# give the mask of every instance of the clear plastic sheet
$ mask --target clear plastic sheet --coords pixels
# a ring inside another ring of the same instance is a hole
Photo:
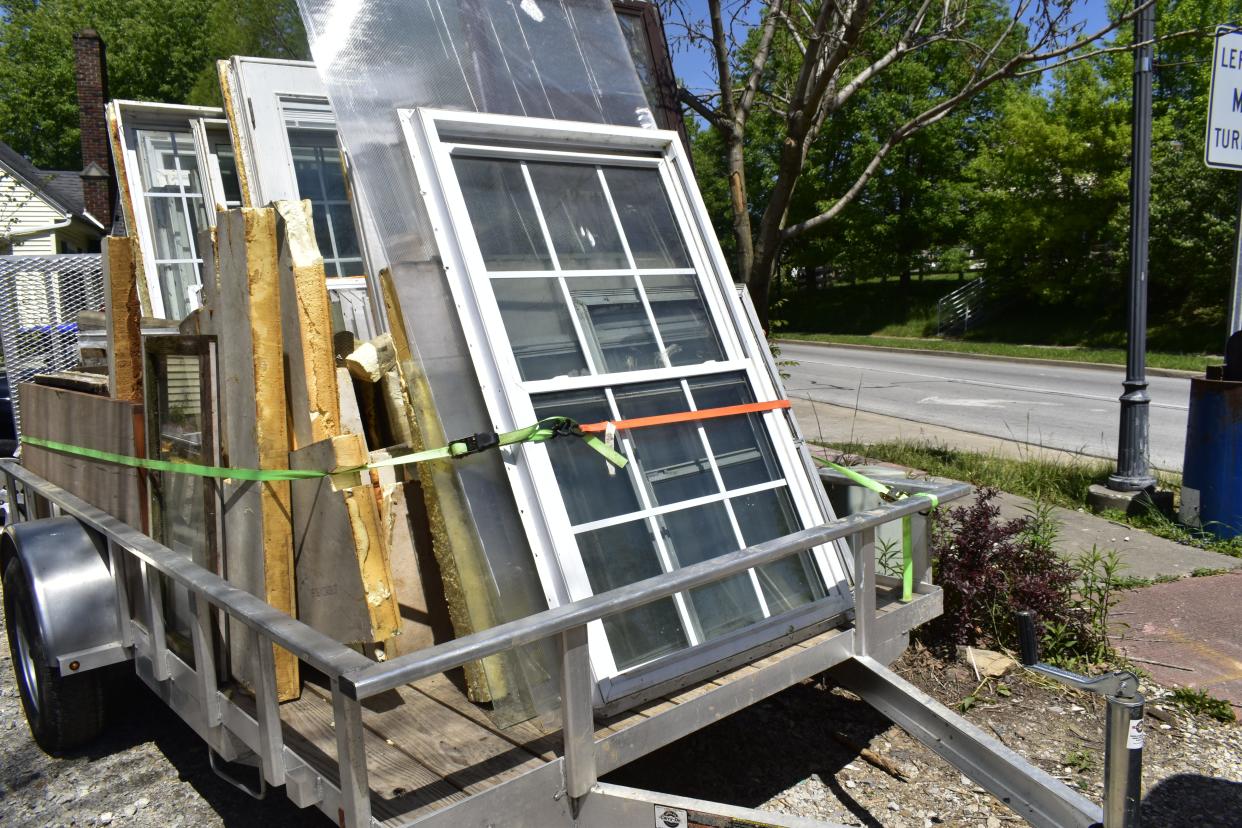
[[[611,4],[601,0],[298,0],[314,57],[335,111],[340,138],[352,165],[359,196],[377,236],[383,261],[390,269],[398,293],[418,300],[400,302],[421,375],[412,380],[425,383],[444,432],[451,437],[492,429],[433,238],[397,117],[398,108],[432,107],[620,125],[655,125]],[[494,615],[501,620],[519,619],[547,607],[500,455],[458,466],[457,482],[473,520],[473,527],[489,566]],[[512,721],[555,707],[558,690],[549,644],[515,653],[509,669],[519,675],[515,686],[492,687],[498,719]]]

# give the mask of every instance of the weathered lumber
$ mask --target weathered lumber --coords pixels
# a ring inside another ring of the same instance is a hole
[[[295,450],[340,434],[340,405],[333,345],[331,313],[323,263],[314,235],[310,201],[275,201],[280,281],[280,318],[289,392],[289,404],[292,428],[292,446]]]
[[[361,344],[345,358],[344,362],[351,375],[363,381],[374,383],[379,382],[388,371],[396,367],[396,355],[391,334],[385,333],[372,340]]]
[[[56,387],[24,383],[18,388],[24,435],[129,456],[144,456],[142,406],[123,400]],[[145,497],[141,472],[135,469],[95,461],[25,445],[22,449],[22,462],[31,471],[114,516],[135,529],[145,530]]]
[[[399,633],[400,617],[392,577],[388,547],[376,498],[369,477],[363,478],[356,472],[338,476],[292,482],[295,564],[300,620],[343,643],[367,643],[383,641]],[[361,436],[352,434],[328,438],[290,453],[290,467],[300,469],[328,470],[361,466],[369,459]]]
[[[93,395],[108,396],[108,378],[100,374],[78,371],[54,371],[34,375],[32,381],[37,385],[53,387],[71,390]],[[23,410],[23,425],[26,416]]]
[[[364,426],[360,407],[351,376],[347,368],[342,367],[336,368],[341,429],[342,433],[364,434]]]
[[[451,461],[420,462],[417,466],[435,556],[440,568],[445,598],[453,628],[458,637],[494,626],[499,620],[485,558]],[[391,272],[384,270],[381,274],[383,297],[389,320],[401,378],[406,387],[403,396],[405,420],[411,434],[410,446],[415,450],[445,445],[447,436],[437,414],[430,390],[414,358],[406,332],[406,323]],[[508,659],[493,657],[464,665],[469,696],[473,701],[486,702],[508,696],[513,677]]]
[[[272,469],[287,468],[289,447],[281,325],[275,212],[270,209],[239,208],[218,213],[216,262],[218,286],[213,324],[220,333],[217,344],[223,450],[228,466]],[[287,481],[226,481],[224,488],[224,567],[229,580],[289,615],[296,615],[289,485]],[[297,658],[276,647],[276,681],[281,700],[297,697],[299,691]],[[253,656],[245,630],[234,628],[230,638],[233,673],[244,681],[252,677]]]
[[[110,236],[102,241],[102,250],[109,387],[114,398],[138,403],[143,401],[143,360],[141,334],[141,310],[138,291],[138,261],[142,256],[133,238],[128,236]]]

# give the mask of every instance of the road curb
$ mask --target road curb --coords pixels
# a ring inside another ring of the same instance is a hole
[[[906,348],[891,346],[795,339],[778,338],[773,340],[776,344],[805,345],[916,354],[957,357],[980,360],[1039,363],[1069,367],[1079,367],[1120,372],[1124,373],[1125,366],[1102,363],[1032,357],[1010,356],[917,348]],[[1179,378],[1189,378],[1202,377],[1203,373],[1189,370],[1148,367],[1146,373],[1151,376]]]

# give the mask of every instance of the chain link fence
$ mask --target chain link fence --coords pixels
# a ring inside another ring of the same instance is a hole
[[[36,374],[73,368],[79,363],[77,314],[82,310],[103,311],[104,293],[100,254],[81,254],[44,257],[0,256],[0,349],[11,395],[14,423],[20,436],[20,415],[17,388]]]

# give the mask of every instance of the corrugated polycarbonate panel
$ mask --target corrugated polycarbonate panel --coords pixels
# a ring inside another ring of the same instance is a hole
[[[427,107],[633,126],[655,125],[612,7],[602,0],[298,0],[315,59],[335,112],[340,139],[353,167],[360,200],[382,246],[377,252],[390,269],[417,366],[411,383],[429,399],[443,435],[449,438],[495,429],[483,399],[400,128],[396,110]],[[456,484],[473,525],[452,527],[474,537],[483,550],[496,620],[523,617],[548,606],[500,456],[493,453],[456,466]],[[523,653],[523,687],[491,685],[495,695],[527,708],[547,708],[555,697],[555,677]]]

